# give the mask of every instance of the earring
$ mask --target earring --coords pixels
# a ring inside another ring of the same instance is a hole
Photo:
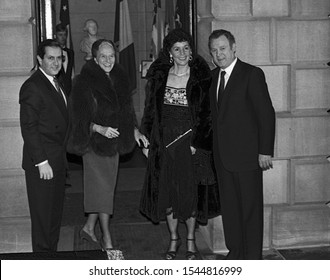
[[[173,58],[170,54],[170,60],[169,61],[171,65],[173,62]]]
[[[190,55],[189,60],[191,61],[193,59],[192,55]]]

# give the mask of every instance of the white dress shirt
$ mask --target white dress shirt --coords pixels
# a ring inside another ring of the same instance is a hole
[[[236,57],[233,62],[226,68],[224,69],[220,69],[218,78],[217,89],[217,93],[218,95],[220,85],[221,73],[223,71],[227,72],[226,73],[224,77],[225,81],[225,83],[224,88],[225,88],[232,72],[235,65],[236,65],[237,59]],[[217,97],[218,99],[218,96]]]

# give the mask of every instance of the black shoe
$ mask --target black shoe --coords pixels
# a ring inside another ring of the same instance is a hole
[[[170,239],[170,243],[175,242],[175,251],[172,251],[168,250],[165,255],[165,259],[168,260],[172,260],[176,258],[177,252],[182,243],[181,240],[181,238],[178,238],[174,239]]]
[[[188,242],[193,242],[194,244],[195,249],[196,250],[192,251],[187,250],[185,256],[187,260],[200,260],[201,258],[200,254],[195,243],[195,239],[188,239],[187,237],[187,249],[188,247]]]

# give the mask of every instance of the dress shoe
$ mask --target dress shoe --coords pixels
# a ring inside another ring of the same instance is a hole
[[[100,240],[101,250],[107,253],[107,256],[109,260],[125,260],[123,253],[120,249],[116,249],[112,247],[110,248],[105,246],[103,239],[102,237]]]
[[[175,242],[175,250],[170,250],[170,249],[166,252],[165,257],[166,260],[174,260],[176,258],[177,252],[182,243],[181,240],[181,238],[178,238],[174,239],[170,239],[170,243]]]
[[[87,232],[82,229],[84,228],[82,228],[79,233],[80,240],[83,241],[81,240],[86,240],[88,242],[92,244],[99,244],[98,241],[93,240],[93,239]]]
[[[195,243],[195,239],[187,239],[187,248],[188,246],[188,242],[192,242],[194,243],[195,251],[187,250],[186,254],[185,255],[185,256],[187,260],[200,260],[201,258],[200,254]]]

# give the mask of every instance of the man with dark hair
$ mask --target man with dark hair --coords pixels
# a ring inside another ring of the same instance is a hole
[[[72,84],[72,80],[74,76],[74,51],[66,46],[68,33],[66,26],[65,26],[60,23],[56,25],[56,30],[55,28],[56,34],[55,39],[60,45],[62,49],[63,55],[63,60],[62,67],[59,73],[59,79],[63,84],[65,88],[66,93],[69,95],[71,91]]]
[[[259,68],[243,62],[236,57],[236,44],[234,36],[227,30],[215,30],[209,37],[209,51],[217,67],[212,72],[212,83],[210,89],[210,97],[212,114],[214,159],[220,188],[220,197],[224,232],[226,245],[229,251],[226,259],[261,259],[263,242],[263,190],[262,171],[272,168],[272,159],[274,146],[275,126],[275,114],[269,94],[263,71]]]
[[[32,76],[25,81],[20,90],[19,96],[20,110],[20,120],[21,130],[24,142],[23,151],[23,159],[22,166],[25,172],[27,191],[31,219],[32,233],[32,247],[34,252],[52,252],[57,250],[57,245],[59,238],[63,206],[66,171],[66,141],[68,132],[69,120],[67,105],[67,99],[65,91],[56,78],[62,66],[62,50],[59,44],[54,40],[47,39],[40,44],[37,51],[37,57],[39,68]]]

